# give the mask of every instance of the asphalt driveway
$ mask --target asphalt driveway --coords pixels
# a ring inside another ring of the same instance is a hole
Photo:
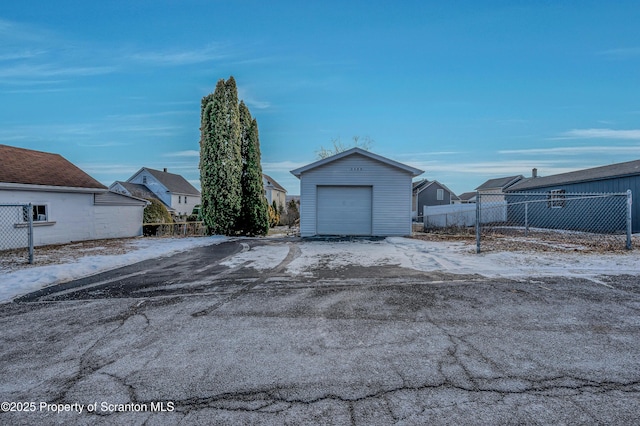
[[[294,239],[248,239],[199,248],[167,258],[152,260],[35,293],[0,307],[0,395],[2,424],[515,424],[634,424],[640,416],[640,292],[638,276],[605,277],[599,281],[560,277],[512,280],[420,271],[394,266],[324,268],[322,260],[302,276],[287,274],[287,266],[299,256],[301,244],[315,244]],[[278,263],[269,267],[253,267],[242,255],[253,252],[266,256],[278,252]]]

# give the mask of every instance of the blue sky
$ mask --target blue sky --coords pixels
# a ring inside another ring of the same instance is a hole
[[[636,1],[466,1],[450,2],[414,1],[137,1],[25,1],[0,4],[0,144],[59,153],[105,184],[126,179],[143,166],[180,173],[199,188],[198,154],[201,98],[214,90],[217,80],[234,75],[240,94],[259,123],[263,169],[294,194],[299,194],[299,181],[288,171],[316,160],[317,151],[337,137],[347,145],[354,135],[374,140],[371,151],[425,170],[422,177],[439,180],[457,193],[471,191],[489,178],[518,174],[529,175],[533,166],[546,175],[640,158],[640,4]]]

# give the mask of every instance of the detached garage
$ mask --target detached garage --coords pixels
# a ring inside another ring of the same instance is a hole
[[[306,237],[319,235],[356,236],[400,236],[411,235],[412,178],[423,173],[423,171],[369,152],[359,148],[354,148],[291,171],[291,173],[300,179],[300,228],[301,236]]]

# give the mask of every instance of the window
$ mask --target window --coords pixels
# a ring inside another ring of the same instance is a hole
[[[564,208],[565,206],[566,190],[553,190],[549,192],[548,199],[548,208]]]
[[[47,205],[32,205],[32,218],[33,222],[45,222],[48,220],[47,211]],[[23,209],[23,221],[28,223],[29,219],[29,215],[28,208],[26,205]]]
[[[440,201],[444,200],[444,189],[437,189],[437,200]]]
[[[147,176],[143,176],[142,178],[142,182],[143,184],[147,184]]]
[[[184,202],[186,205],[187,201],[187,196],[184,196]]]
[[[181,202],[181,196],[179,196],[178,201],[180,204]]]

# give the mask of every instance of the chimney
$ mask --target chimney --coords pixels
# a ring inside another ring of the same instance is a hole
[[[537,178],[537,168],[533,168],[532,171],[532,178]],[[166,172],[166,169],[165,170]]]
[[[167,173],[167,168],[165,168],[164,167],[163,172]]]

